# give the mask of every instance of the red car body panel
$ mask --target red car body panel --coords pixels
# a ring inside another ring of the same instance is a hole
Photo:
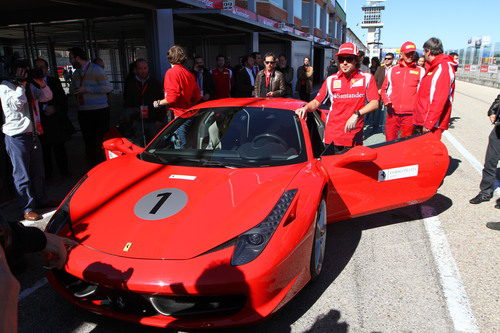
[[[72,250],[64,271],[81,280],[115,290],[131,291],[145,295],[204,296],[245,295],[245,303],[237,313],[220,316],[182,318],[165,315],[144,316],[128,314],[75,297],[64,286],[54,273],[49,273],[49,281],[62,294],[72,302],[89,310],[121,319],[148,325],[183,329],[229,327],[249,324],[262,320],[286,304],[311,279],[310,268],[316,211],[321,199],[326,197],[329,223],[353,217],[420,202],[434,196],[445,174],[449,163],[446,147],[432,135],[425,135],[375,147],[358,147],[344,154],[315,158],[306,122],[301,120],[308,158],[308,162],[274,167],[228,169],[156,164],[140,160],[137,156],[142,149],[124,141],[105,144],[105,148],[126,155],[106,162],[94,168],[74,194],[69,204],[72,224],[64,227],[59,234],[77,239],[80,245]],[[292,188],[298,191],[267,246],[255,260],[240,266],[232,266],[230,261],[236,245],[230,241],[263,221],[284,192]],[[177,188],[187,193],[188,201],[181,211],[163,220],[143,221],[134,214],[133,208],[144,195],[164,188]],[[227,99],[203,103],[194,108],[229,106],[252,106],[293,110],[303,105],[301,101],[282,99]],[[197,177],[193,180],[170,179],[171,174]],[[125,252],[127,242],[131,244]]]
[[[113,255],[123,255],[123,247],[129,242],[133,243],[126,255],[132,258],[155,259],[189,259],[201,254],[233,238],[255,226],[255,222],[264,220],[293,178],[302,167],[302,164],[257,169],[253,168],[234,169],[189,167],[170,165],[163,165],[142,161],[134,155],[128,155],[121,158],[111,160],[93,173],[82,185],[72,198],[70,208],[74,228],[78,239],[84,239],[87,246]],[[146,194],[156,190],[170,188],[180,189],[186,193],[189,199],[185,207],[178,213],[164,220],[138,222],[138,218],[134,213],[134,206]],[[181,179],[169,179],[173,175],[196,177],[194,181]],[[186,235],[189,235],[189,246],[179,246],[184,244]],[[116,233],[116,226],[120,226],[120,232]]]

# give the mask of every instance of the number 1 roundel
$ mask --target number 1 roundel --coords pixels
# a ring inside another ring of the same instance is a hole
[[[142,197],[135,205],[134,210],[135,215],[140,218],[146,220],[158,220],[167,218],[179,212],[186,206],[188,199],[187,195],[183,190],[172,188],[165,189],[157,190]]]

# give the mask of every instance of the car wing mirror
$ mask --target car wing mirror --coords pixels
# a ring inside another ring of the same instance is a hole
[[[136,153],[140,151],[139,147],[134,146],[131,142],[127,140],[122,138],[113,138],[107,140],[103,142],[103,147],[105,150],[117,152],[116,151],[126,154]]]
[[[362,146],[356,146],[347,152],[339,156],[339,158],[335,161],[334,165],[337,167],[342,167],[348,164],[355,162],[373,162],[377,157],[377,152],[373,149],[368,147]]]

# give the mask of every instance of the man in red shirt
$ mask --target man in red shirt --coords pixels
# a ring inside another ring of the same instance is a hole
[[[215,86],[215,90],[213,99],[229,98],[230,96],[231,89],[234,84],[234,78],[231,69],[226,67],[226,58],[222,55],[218,55],[216,58],[217,67],[211,71],[211,73]]]
[[[417,96],[416,108],[414,115],[414,123],[423,133],[432,132],[440,139],[443,131],[448,129],[451,115],[453,97],[455,88],[455,78],[454,61],[451,57],[443,53],[443,45],[439,39],[433,37],[424,43],[423,47],[424,51],[424,55],[429,66],[425,76],[421,81]]]
[[[341,152],[357,145],[362,145],[363,141],[363,116],[377,109],[379,102],[379,95],[377,89],[376,83],[372,74],[364,72],[360,72],[357,68],[358,59],[357,55],[358,51],[357,47],[351,43],[345,43],[340,46],[339,53],[336,54],[340,70],[326,79],[316,97],[310,102],[295,111],[300,118],[305,118],[307,112],[311,112],[315,110],[329,98],[331,102],[331,106],[326,120],[324,140],[325,144],[333,144],[335,152]]]
[[[172,67],[166,71],[164,79],[164,90],[165,98],[154,102],[153,106],[156,108],[163,105],[172,110],[176,118],[183,115],[185,111],[196,104],[202,99],[201,94],[194,76],[184,65],[187,59],[187,55],[182,47],[175,45],[168,50],[167,58]],[[175,132],[179,140],[179,148],[182,149],[187,141],[187,133],[191,124],[191,120],[186,120]]]
[[[182,47],[174,45],[168,51],[167,57],[172,67],[166,71],[164,78],[164,90],[165,98],[162,100],[155,101],[153,106],[156,108],[163,105],[173,111],[175,117],[181,116],[185,111],[187,109],[198,103],[201,99],[201,93],[198,87],[194,76],[189,70],[184,67],[187,57]]]
[[[416,45],[409,41],[404,43],[401,47],[400,59],[398,65],[392,67],[388,70],[381,88],[381,96],[384,104],[387,108],[386,129],[386,140],[391,141],[397,139],[400,131],[400,137],[407,137],[413,134],[413,114],[415,106],[418,88],[422,79],[425,74],[425,70],[415,64],[414,59],[416,51]]]

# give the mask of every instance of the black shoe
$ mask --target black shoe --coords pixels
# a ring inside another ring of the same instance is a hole
[[[500,198],[498,198],[496,202],[496,205],[494,206],[495,208],[500,209]]]
[[[489,222],[485,225],[489,228],[493,230],[500,230],[500,222]]]
[[[470,203],[473,204],[477,204],[488,201],[492,198],[492,194],[490,195],[485,194],[483,193],[479,193],[477,196],[469,200]]]

